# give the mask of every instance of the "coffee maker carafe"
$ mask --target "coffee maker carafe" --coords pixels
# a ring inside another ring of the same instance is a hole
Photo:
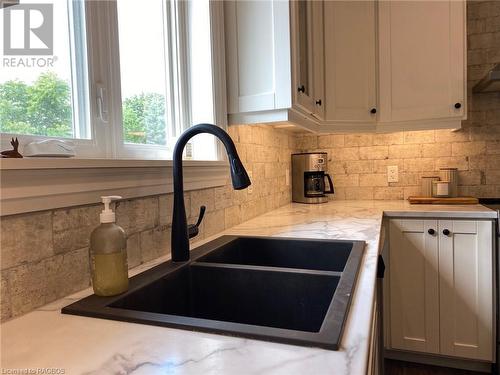
[[[329,174],[325,172],[327,168],[327,153],[300,153],[298,154],[292,154],[292,201],[300,203],[323,203],[328,201],[327,194],[334,194],[333,182]],[[328,189],[325,187],[328,182]]]

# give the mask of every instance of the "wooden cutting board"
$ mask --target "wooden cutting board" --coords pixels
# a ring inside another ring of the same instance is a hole
[[[458,204],[456,205],[465,204],[478,204],[479,202],[477,198],[471,197],[464,197],[444,198],[426,197],[412,196],[407,199],[412,204]]]

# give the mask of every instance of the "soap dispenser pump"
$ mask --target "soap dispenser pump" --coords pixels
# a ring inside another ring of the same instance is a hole
[[[123,293],[128,290],[128,267],[126,247],[126,236],[124,230],[119,226],[115,224],[116,219],[115,214],[110,207],[110,203],[114,200],[123,198],[119,196],[101,196],[104,209],[100,214],[100,225],[91,232],[90,243],[90,252],[92,284],[94,293],[99,296],[111,296]]]

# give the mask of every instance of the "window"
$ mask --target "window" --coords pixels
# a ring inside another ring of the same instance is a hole
[[[174,104],[171,86],[173,84],[170,72],[169,53],[171,46],[168,27],[169,22],[167,3],[161,0],[150,0],[146,7],[138,7],[135,2],[124,0],[118,0],[118,13],[121,89],[122,114],[123,122],[123,140],[125,144],[144,144],[160,146],[167,146],[167,139],[175,134],[168,134],[168,129],[173,130],[174,118],[173,104]]]
[[[182,131],[196,123],[207,122],[225,126],[224,110],[216,100],[224,91],[223,67],[213,64],[224,55],[222,46],[215,43],[219,39],[212,28],[221,13],[220,5],[204,0],[149,0],[141,4],[128,0],[105,1],[53,0],[28,0],[2,10],[2,22],[9,22],[13,44],[21,45],[14,32],[29,36],[29,48],[48,36],[46,26],[53,27],[52,39],[38,47],[53,43],[51,53],[17,51],[7,56],[4,45],[3,67],[0,71],[0,128],[3,149],[12,136],[18,136],[22,145],[37,139],[56,138],[71,140],[75,145],[78,157],[96,157],[158,159],[170,159],[176,139]],[[200,135],[193,138],[186,156],[193,159],[217,160],[217,145],[213,137]]]
[[[46,15],[42,11],[53,14],[53,34],[48,42],[38,38],[36,34],[30,34],[29,46],[25,44],[24,35],[25,14],[28,10],[19,6],[9,7],[3,11],[7,13],[2,18],[2,24],[9,17],[10,29],[8,45],[3,46],[4,52],[8,48],[17,50],[20,54],[33,45],[44,47],[47,43],[52,43],[53,54],[37,56],[4,54],[0,74],[0,132],[7,133],[86,139],[90,137],[88,111],[87,63],[85,49],[85,30],[82,16],[84,3],[59,1],[51,4],[50,8],[31,9],[29,21],[37,23],[37,17]],[[30,4],[47,5],[45,0],[30,0]]]

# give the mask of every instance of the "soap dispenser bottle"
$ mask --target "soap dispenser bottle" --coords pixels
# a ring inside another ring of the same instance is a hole
[[[128,287],[128,267],[126,247],[126,236],[124,230],[119,226],[115,224],[115,214],[110,207],[111,200],[121,199],[121,196],[101,196],[104,208],[100,215],[100,225],[91,232],[90,243],[90,259],[92,282],[94,293],[99,296],[113,296],[127,291]]]

